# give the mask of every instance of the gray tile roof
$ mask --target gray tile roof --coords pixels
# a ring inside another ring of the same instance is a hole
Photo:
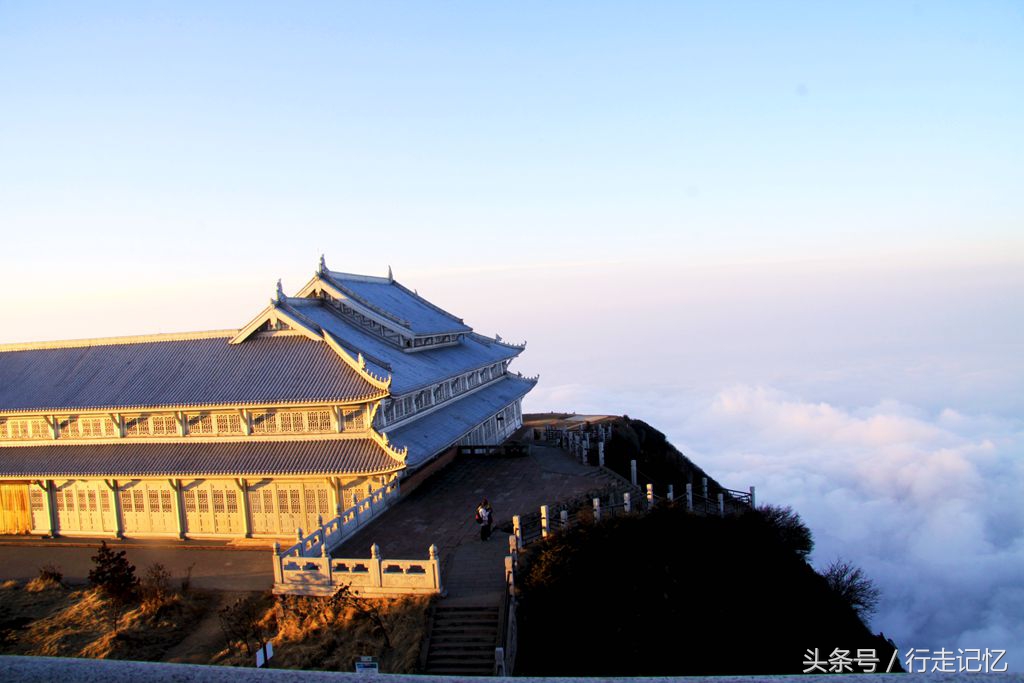
[[[319,401],[360,401],[384,395],[350,367],[325,343],[298,336],[253,337],[240,344],[230,345],[227,337],[123,343],[79,347],[0,351],[0,411],[130,408],[188,405],[285,403]]]
[[[318,300],[291,299],[284,306],[299,313],[303,317],[335,336],[352,354],[363,353],[370,371],[381,376],[392,375],[391,394],[401,395],[471,370],[516,357],[523,349],[491,341],[470,333],[457,345],[406,353],[378,337],[364,331],[335,314],[330,306]]]
[[[355,299],[404,322],[407,327],[416,334],[433,334],[453,332],[468,332],[471,328],[464,324],[461,319],[437,307],[393,280],[374,282],[346,277],[346,274],[329,271],[322,274],[343,291],[353,296]]]
[[[342,473],[365,474],[397,471],[403,467],[372,439],[335,439],[277,441],[209,442],[200,441],[190,442],[48,445],[0,448],[0,477],[30,478],[103,476],[112,478],[161,476],[178,477],[301,475]]]
[[[385,429],[391,444],[397,448],[408,447],[407,466],[413,469],[453,444],[483,421],[526,394],[535,386],[535,382],[513,375],[509,375],[494,384],[462,398],[407,425],[401,426],[393,431]]]

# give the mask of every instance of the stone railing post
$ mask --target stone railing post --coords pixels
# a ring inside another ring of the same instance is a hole
[[[598,462],[599,466],[604,467],[605,465],[605,445],[604,441],[598,442]]]
[[[523,540],[522,533],[520,516],[515,514],[512,518],[513,524],[513,531],[516,541],[517,549],[521,549],[523,546]]]
[[[321,557],[326,566],[328,585],[334,586],[332,564],[328,549],[327,548],[326,542],[324,542],[321,548]]]
[[[693,488],[692,483],[686,483],[686,500],[687,510],[692,513],[693,510]]]
[[[600,521],[601,517],[601,502],[599,497],[595,497],[592,502],[593,502],[594,517],[595,521]]]
[[[749,487],[750,501],[750,505],[751,509],[756,509],[755,500],[755,489],[754,485]]]
[[[378,544],[375,543],[371,545],[371,561],[369,562],[371,575],[374,581],[373,586],[378,588],[382,587],[382,563],[383,559],[380,555],[380,549]]]
[[[647,484],[646,489],[647,500],[649,506],[653,506],[654,502],[654,495],[653,484]]]
[[[631,460],[630,470],[631,482],[635,487],[637,484],[637,464],[636,460]]]
[[[439,594],[442,593],[442,586],[440,561],[436,544],[432,544],[428,550],[428,556],[433,568],[435,588]]]
[[[667,490],[667,499],[670,503],[674,501],[674,488],[672,484],[669,484]]]
[[[717,498],[719,513],[721,517],[725,517],[724,497],[724,493],[718,493]]]
[[[283,583],[283,575],[282,562],[280,554],[280,544],[276,541],[272,546],[274,581],[278,584]]]
[[[627,514],[631,512],[631,494],[627,492],[623,494],[624,510]]]
[[[540,510],[541,530],[543,539],[549,537],[549,514],[547,505],[541,505]]]
[[[517,538],[514,534],[508,535],[509,553],[511,555],[516,553],[518,544]]]
[[[561,529],[564,530],[568,529],[568,514],[567,510],[560,510],[560,515]]]

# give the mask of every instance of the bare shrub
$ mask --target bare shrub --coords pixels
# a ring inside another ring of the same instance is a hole
[[[810,554],[814,546],[813,536],[810,530],[798,514],[789,506],[764,505],[758,508],[758,511],[766,522],[774,529],[780,542],[800,557],[806,559]]]
[[[222,608],[218,614],[227,645],[230,650],[243,651],[250,657],[265,644],[269,633],[264,626],[264,619],[266,611],[263,595],[252,594],[238,599],[233,603]]]
[[[862,569],[854,565],[849,561],[842,558],[838,558],[828,565],[822,574],[831,589],[865,620],[877,610],[880,596],[880,591]]]
[[[154,563],[148,567],[141,581],[142,606],[144,613],[157,613],[167,604],[172,597],[170,586],[171,574],[163,563]]]

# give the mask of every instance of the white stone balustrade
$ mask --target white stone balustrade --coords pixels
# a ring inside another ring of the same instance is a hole
[[[332,558],[326,555],[315,557],[286,556],[281,558],[275,577],[274,593],[318,596],[331,595],[340,587],[347,586],[361,597],[374,597],[416,594],[439,594],[443,590],[440,571],[440,563],[436,545],[430,545],[427,560],[402,560],[381,558],[378,545],[371,546],[371,558]]]

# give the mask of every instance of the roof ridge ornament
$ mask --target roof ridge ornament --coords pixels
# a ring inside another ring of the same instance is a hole
[[[277,281],[276,290],[277,302],[282,302],[285,296],[283,289],[282,280],[279,278]]]
[[[320,256],[319,262],[318,269],[317,273],[321,275],[327,271],[327,267],[325,259],[325,255],[322,253]]]
[[[389,264],[388,269],[388,278],[389,282],[394,282],[394,278],[392,268]]]

